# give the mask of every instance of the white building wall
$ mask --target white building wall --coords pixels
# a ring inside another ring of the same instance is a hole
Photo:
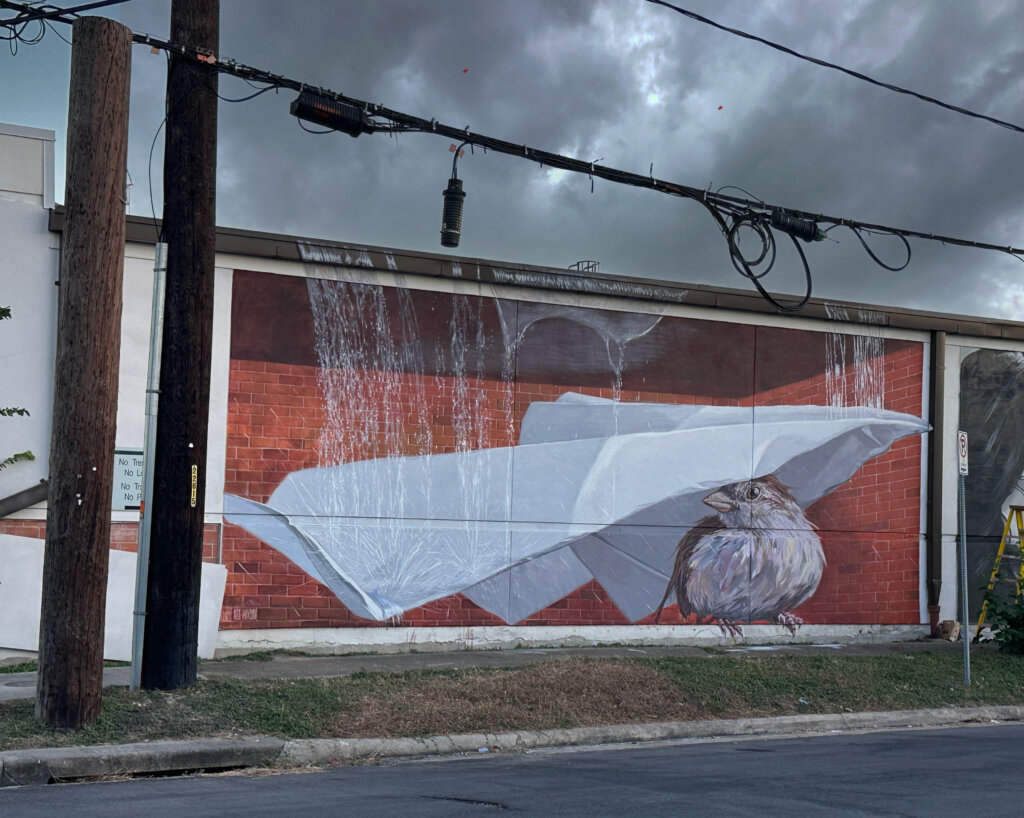
[[[15,452],[31,450],[37,459],[0,469],[0,499],[32,486],[47,477],[53,397],[60,236],[48,230],[49,212],[54,205],[54,132],[0,123],[0,305],[11,307],[12,319],[0,321],[0,406],[25,407],[31,414],[26,417],[0,418],[0,460]],[[126,248],[123,287],[116,448],[143,449],[154,249],[152,245],[130,244]],[[37,643],[43,540],[0,534],[2,557],[0,591],[0,656],[33,650]],[[220,523],[224,482],[230,316],[231,270],[217,268],[215,283],[215,328],[207,491],[207,522]],[[135,574],[135,555],[111,550],[111,572],[108,583],[105,658],[129,659]],[[226,575],[224,566],[204,564],[200,618],[200,657],[212,657]],[[41,503],[7,517],[11,520],[45,520],[47,504]],[[138,511],[120,511],[112,513],[112,521],[138,523]]]
[[[0,123],[0,244],[4,249],[0,264],[0,305],[11,307],[13,317],[0,323],[0,406],[22,406],[30,412],[28,417],[0,418],[0,460],[15,452],[33,451],[36,461],[16,463],[0,472],[0,498],[33,486],[47,476],[52,412],[60,238],[48,229],[49,210],[53,205],[54,132]],[[123,287],[116,448],[143,449],[145,422],[145,395],[148,359],[154,256],[154,245],[132,243],[126,247]],[[215,274],[213,362],[206,504],[207,522],[219,523],[223,500],[230,333],[231,268],[217,267]],[[45,502],[12,515],[12,519],[45,519]],[[138,522],[137,511],[113,512],[115,522]]]
[[[53,131],[0,124],[0,248],[0,305],[11,307],[12,318],[0,322],[0,407],[19,406],[31,412],[29,417],[0,418],[0,459],[28,449],[38,458],[33,462],[19,462],[0,471],[0,498],[30,487],[46,477],[52,407],[57,291],[55,284],[59,263],[58,238],[48,231],[48,211],[53,199]]]
[[[145,437],[145,394],[147,377],[153,290],[154,246],[130,242],[126,248],[123,290],[124,303],[121,324],[122,338],[119,377],[116,448],[142,450]],[[229,368],[232,270],[219,266],[215,269],[214,318],[205,510],[207,523],[220,523],[223,504]],[[138,512],[114,512],[114,521],[138,521]]]

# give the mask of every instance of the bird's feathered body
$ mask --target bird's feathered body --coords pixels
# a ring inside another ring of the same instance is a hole
[[[717,512],[704,518],[678,544],[673,572],[658,610],[656,622],[670,595],[674,592],[682,615],[695,614],[702,618],[713,617],[734,631],[732,623],[765,620],[780,621],[789,627],[798,620],[789,613],[809,598],[817,589],[826,562],[818,534],[786,487],[772,475],[723,487],[703,500]]]

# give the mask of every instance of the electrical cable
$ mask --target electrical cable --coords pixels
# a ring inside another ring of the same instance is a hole
[[[239,103],[251,100],[271,90],[278,90],[280,86],[271,85],[261,89],[256,92],[240,98],[230,98],[222,96],[219,92],[216,94],[219,100],[231,103]]]
[[[763,278],[774,266],[776,254],[776,246],[774,236],[771,231],[758,216],[752,214],[737,218],[729,228],[726,238],[730,248],[730,253],[734,267],[744,276],[753,279]],[[753,230],[761,242],[761,252],[755,259],[746,259],[740,250],[738,244],[738,232],[740,228],[746,226]],[[752,270],[765,262],[765,267],[763,271],[755,274]],[[745,262],[745,266],[738,265],[738,260]]]
[[[70,22],[67,17],[78,17],[80,12],[123,3],[128,0],[98,0],[68,8],[61,8],[48,4],[34,4],[30,2],[24,2],[18,3],[11,0],[3,0],[0,4],[0,8],[18,11],[18,17],[6,20],[0,20],[0,27],[38,20],[57,20],[63,22]]]
[[[47,31],[51,32],[70,46],[72,41],[59,32],[53,24],[54,21],[70,24],[80,17],[79,12],[95,9],[127,2],[127,0],[99,0],[64,9],[48,3],[32,2],[14,2],[14,0],[0,0],[0,9],[15,11],[15,16],[7,19],[0,19],[0,31],[7,29],[11,34],[0,34],[0,40],[8,41],[11,55],[16,57],[19,44],[34,45],[42,41]],[[40,27],[37,33],[28,39],[23,33],[30,22],[37,22]]]
[[[56,27],[49,21],[45,21],[45,24],[49,30],[53,32],[56,36],[70,46],[72,45],[72,41],[62,35]]]
[[[363,133],[400,130],[432,133],[467,144],[534,161],[541,165],[598,177],[618,183],[646,188],[695,201],[708,211],[725,237],[733,266],[753,283],[758,292],[778,310],[788,312],[800,309],[811,297],[812,280],[807,257],[796,240],[813,241],[825,239],[827,231],[839,226],[851,228],[872,260],[889,270],[902,269],[909,261],[898,267],[882,262],[865,241],[862,232],[898,236],[909,251],[908,238],[919,238],[960,246],[1004,252],[1018,258],[1024,255],[1024,249],[986,243],[774,206],[758,200],[740,198],[722,193],[729,185],[714,192],[674,183],[560,155],[446,125],[433,118],[429,120],[288,78],[230,60],[199,53],[196,49],[143,34],[133,35],[136,42],[199,61],[219,71],[251,82],[257,81],[296,91],[312,93],[329,100],[359,109],[366,114],[361,127]],[[773,234],[775,230],[787,233],[797,249],[805,281],[804,293],[791,305],[768,293],[761,280],[774,263],[776,254]],[[752,264],[740,252],[737,232],[745,225],[750,226],[762,242],[761,252]],[[754,270],[766,258],[765,269]]]
[[[55,35],[70,45],[70,41],[54,28],[50,21],[50,17],[57,17],[65,12],[55,6],[38,3],[16,3],[9,0],[0,0],[0,8],[17,11],[14,17],[0,21],[0,31],[7,29],[9,34],[0,34],[0,39],[8,42],[11,55],[16,57],[19,44],[34,45],[42,41],[47,31],[52,31]],[[39,27],[35,35],[29,38],[24,33],[30,22],[37,22]]]
[[[155,206],[153,196],[152,173],[152,164],[153,154],[157,140],[161,131],[164,127],[168,117],[165,115],[155,133],[150,147],[148,163],[148,177],[149,197],[154,228],[157,234],[157,243],[162,243],[162,221],[158,223],[155,211]]]
[[[19,44],[30,45],[34,45],[40,42],[45,35],[46,30],[45,21],[38,21],[39,25],[39,30],[35,35],[29,38],[24,35],[24,31],[28,26],[30,22],[24,22],[17,28],[13,25],[7,27],[11,30],[11,35],[0,35],[0,39],[8,41],[11,55],[16,57]]]
[[[723,25],[700,15],[682,8],[664,0],[645,0],[650,3],[668,8],[686,17],[740,37],[758,42],[776,50],[823,67],[841,72],[858,79],[894,92],[910,96],[969,117],[980,119],[1020,133],[1024,133],[1024,127],[948,103],[935,98],[876,79],[856,71],[816,58],[805,55],[780,44],[746,32]]]
[[[308,133],[316,135],[322,135],[327,134],[336,133],[336,131],[332,129],[320,130],[314,130],[307,127],[300,119],[296,119],[297,122],[300,128]]]
[[[452,165],[452,172],[451,179],[457,179],[457,162],[460,157],[460,153],[465,145],[470,144],[472,151],[472,144],[467,140],[458,145],[454,150],[454,153]]]
[[[907,258],[903,264],[898,266],[891,266],[881,261],[878,257],[871,249],[860,233],[865,232],[872,233],[873,231],[849,225],[837,225],[831,226],[823,232],[827,233],[836,227],[844,226],[851,230],[860,242],[867,254],[880,266],[890,271],[897,272],[906,268],[910,263],[912,251],[908,241],[904,235],[900,233],[890,233],[890,235],[894,235],[902,241],[907,254]]]
[[[720,193],[723,190],[732,189],[737,190],[743,193],[751,199],[757,199],[754,195],[745,189],[741,187],[734,185],[726,185],[719,187],[716,191],[716,193]]]

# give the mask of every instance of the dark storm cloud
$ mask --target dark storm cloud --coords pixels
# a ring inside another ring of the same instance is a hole
[[[801,63],[793,63],[777,91],[776,105],[761,118],[759,133],[735,141],[730,152],[740,178],[767,178],[771,189],[758,195],[837,215],[1004,244],[1020,244],[1021,175],[1018,160],[1023,136]],[[875,3],[858,9],[858,25],[844,27],[834,42],[835,55],[862,54],[862,61],[836,60],[875,76],[1015,121],[1024,121],[1022,74],[1011,75],[1006,67],[1019,61],[1022,25],[1019,5]],[[949,295],[967,288],[970,297],[963,311],[984,311],[991,293],[973,285],[978,268],[1007,267],[1006,260],[992,254],[954,252],[914,241],[915,259],[910,268],[894,277],[878,270],[861,255],[862,274],[845,265],[832,273],[862,281],[863,299],[949,309]],[[751,169],[749,158],[761,148],[764,135],[774,136],[771,165]],[[898,40],[871,60],[870,44],[887,42],[886,30],[902,22]],[[1018,213],[1015,232],[1007,222],[1007,214]],[[805,94],[799,90],[804,78],[810,79]],[[790,141],[778,137],[788,132],[797,136]],[[1003,76],[1003,85],[992,83],[993,76]],[[869,20],[882,20],[884,25],[867,26]],[[942,262],[956,256],[956,267]],[[828,273],[818,276],[823,284],[829,281]]]
[[[800,209],[1016,246],[1024,244],[1023,136],[800,61],[637,0],[437,2],[402,0],[292,3],[222,0],[222,54],[246,63],[460,127],[642,173],[653,163],[655,175],[697,187],[739,185],[765,200]],[[452,166],[447,141],[430,135],[316,136],[303,133],[286,111],[293,94],[270,92],[248,103],[220,105],[218,219],[226,225],[438,252],[441,193]],[[741,287],[713,221],[694,203],[596,180],[556,173],[515,158],[468,151],[458,165],[468,193],[461,254],[562,267],[579,258],[597,258],[606,272]],[[872,2],[836,4],[740,0],[723,6],[703,0],[683,4],[701,14],[888,81],[1008,120],[1024,124],[1024,4],[1017,2]],[[894,275],[875,267],[852,236],[837,229],[833,241],[810,246],[818,295],[934,309],[1006,314],[1020,306],[1023,265],[1003,255],[916,243],[910,268]],[[133,68],[131,169],[137,186],[131,210],[148,214],[144,183],[150,141],[163,116],[163,58],[137,48]],[[122,20],[135,29],[166,35],[169,3],[136,1],[123,9]],[[769,277],[770,286],[795,291],[802,283],[792,250],[782,245],[779,270]],[[242,97],[254,89],[236,80],[221,78],[221,94]],[[878,253],[893,261],[901,255],[895,241],[878,239]],[[161,175],[159,140],[153,181]]]

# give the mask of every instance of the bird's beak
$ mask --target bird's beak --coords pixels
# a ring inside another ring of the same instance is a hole
[[[726,512],[735,508],[734,504],[723,491],[717,491],[704,498],[702,502],[712,508],[720,512]]]

